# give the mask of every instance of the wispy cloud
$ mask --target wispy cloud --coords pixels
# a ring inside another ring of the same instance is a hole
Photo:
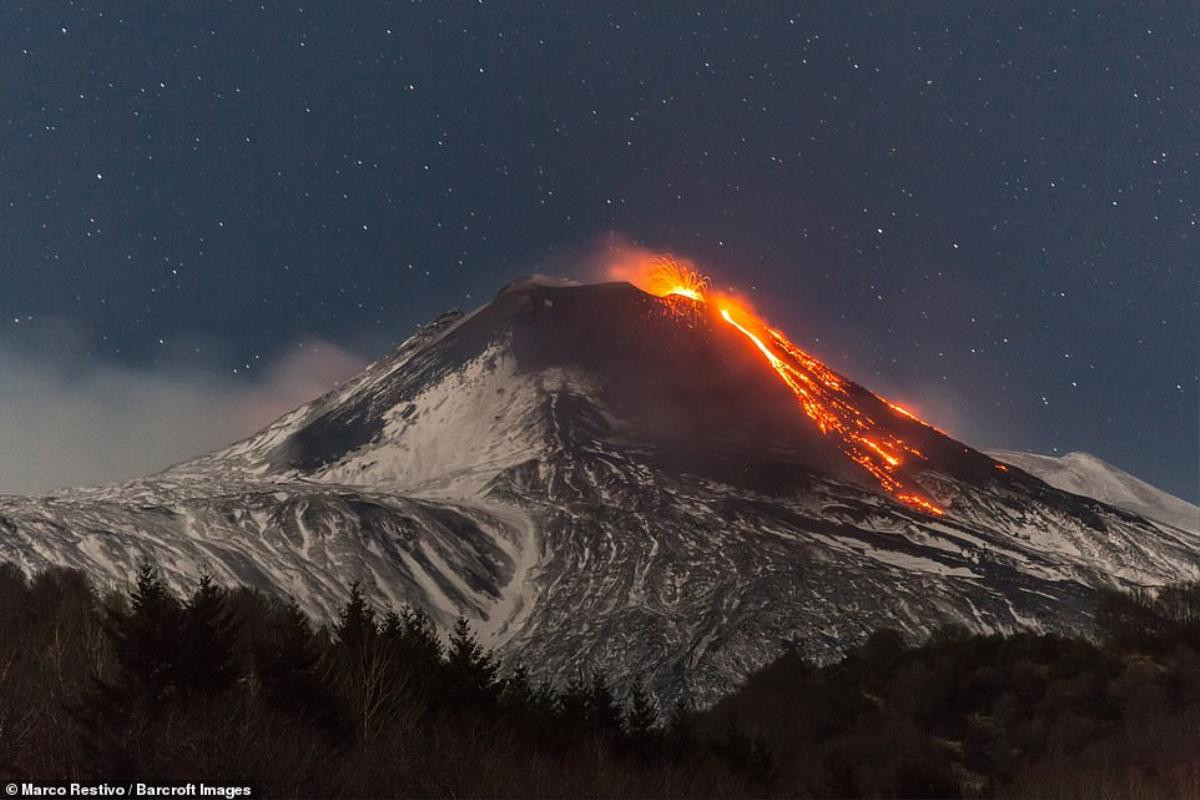
[[[81,337],[58,335],[55,347],[34,349],[15,341],[0,340],[0,493],[38,493],[57,487],[118,480],[147,474],[246,436],[289,410],[317,396],[362,368],[364,359],[336,345],[316,339],[299,342],[252,378],[243,378],[204,366],[181,369],[167,366],[137,369],[91,358]]]

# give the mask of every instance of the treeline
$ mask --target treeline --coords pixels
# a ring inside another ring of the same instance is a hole
[[[334,625],[317,629],[299,608],[246,589],[225,589],[203,575],[187,597],[176,597],[150,568],[142,569],[130,594],[99,597],[81,572],[54,568],[29,579],[8,564],[0,567],[0,780],[234,780],[255,783],[271,796],[840,797],[1200,797],[1200,584],[1104,597],[1097,610],[1097,641],[1040,635],[978,636],[947,627],[917,646],[883,630],[833,664],[816,666],[791,649],[710,710],[660,709],[641,687],[617,699],[603,675],[581,676],[558,688],[532,682],[525,668],[500,664],[461,619],[443,644],[427,617],[412,608],[378,613],[353,585]]]
[[[203,575],[189,596],[179,598],[146,566],[129,594],[99,598],[82,572],[53,568],[28,580],[11,565],[0,565],[0,773],[1,780],[233,780],[257,784],[269,797],[527,796],[749,796],[767,793],[763,755],[738,737],[700,739],[691,713],[680,707],[663,716],[641,686],[620,703],[603,675],[580,676],[559,689],[533,682],[520,664],[506,670],[460,618],[444,646],[427,616],[411,608],[379,614],[353,585],[334,625],[317,629],[295,603],[281,603],[249,589],[226,589]]]
[[[772,758],[771,789],[778,796],[845,797],[1200,798],[1200,583],[1165,588],[1157,593],[1104,593],[1096,612],[1096,640],[1032,634],[981,636],[948,626],[919,646],[910,646],[894,631],[879,631],[837,663],[815,668],[798,652],[789,652],[749,679],[738,692],[718,703],[708,716],[710,726],[732,725],[763,741]]]

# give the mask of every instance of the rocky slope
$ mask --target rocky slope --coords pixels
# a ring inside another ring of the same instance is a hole
[[[815,656],[829,656],[884,625],[918,636],[947,621],[982,630],[1087,628],[1095,587],[1126,583],[1151,585],[1200,577],[1200,533],[1053,487],[1011,463],[1006,466],[900,413],[847,379],[846,397],[890,435],[902,436],[920,455],[896,470],[947,510],[931,517],[890,497],[806,418],[766,362],[731,328],[624,284],[567,286],[525,279],[470,315],[445,314],[348,383],[235,445],[128,484],[64,491],[40,498],[0,497],[0,557],[33,571],[54,563],[78,566],[114,586],[124,585],[138,562],[149,559],[175,583],[188,583],[204,567],[221,578],[296,597],[312,614],[331,617],[351,579],[361,578],[377,603],[421,605],[443,624],[463,612],[504,656],[556,681],[597,667],[622,680],[641,674],[667,701],[680,694],[707,703],[796,640]]]
[[[1200,535],[1200,508],[1182,499],[1151,485],[1089,453],[1073,452],[1060,457],[1032,453],[996,450],[988,453],[1000,461],[1017,466],[1058,489],[1091,498],[1138,513],[1145,517]]]

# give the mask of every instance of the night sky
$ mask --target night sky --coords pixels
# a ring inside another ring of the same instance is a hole
[[[1200,445],[1200,18],[1193,3],[1001,3],[863,4],[765,2],[720,12],[714,4],[412,3],[0,3],[0,343],[29,370],[74,351],[73,370],[144,376],[192,374],[239,392],[308,341],[373,359],[446,307],[475,307],[512,277],[537,270],[590,278],[572,265],[608,234],[692,258],[721,284],[741,287],[773,322],[858,382],[901,400],[970,444],[1056,453],[1086,450],[1196,502]]]

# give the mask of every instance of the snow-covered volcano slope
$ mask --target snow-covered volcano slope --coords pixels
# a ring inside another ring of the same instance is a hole
[[[1153,520],[1159,521],[1200,535],[1200,508],[1178,497],[1153,486],[1088,453],[1072,452],[1060,457],[1015,451],[996,451],[988,452],[1000,461],[1017,466],[1058,489],[1091,498],[1132,511]]]
[[[896,413],[864,388],[848,383],[848,398],[924,454],[903,468],[948,513],[929,517],[887,496],[798,412],[795,398],[737,332],[626,285],[560,286],[518,281],[472,315],[445,314],[353,380],[240,443],[139,481],[36,498],[0,497],[0,557],[32,570],[56,563],[84,567],[103,581],[125,583],[139,561],[150,558],[175,582],[187,582],[203,566],[224,578],[295,596],[314,614],[331,617],[349,580],[361,578],[378,603],[424,605],[442,624],[464,612],[509,659],[555,680],[598,667],[619,679],[641,674],[667,700],[681,693],[708,702],[797,639],[814,655],[831,655],[884,625],[920,635],[947,621],[982,630],[1087,628],[1095,588],[1116,583],[1156,584],[1200,577],[1200,535],[1055,488]]]

